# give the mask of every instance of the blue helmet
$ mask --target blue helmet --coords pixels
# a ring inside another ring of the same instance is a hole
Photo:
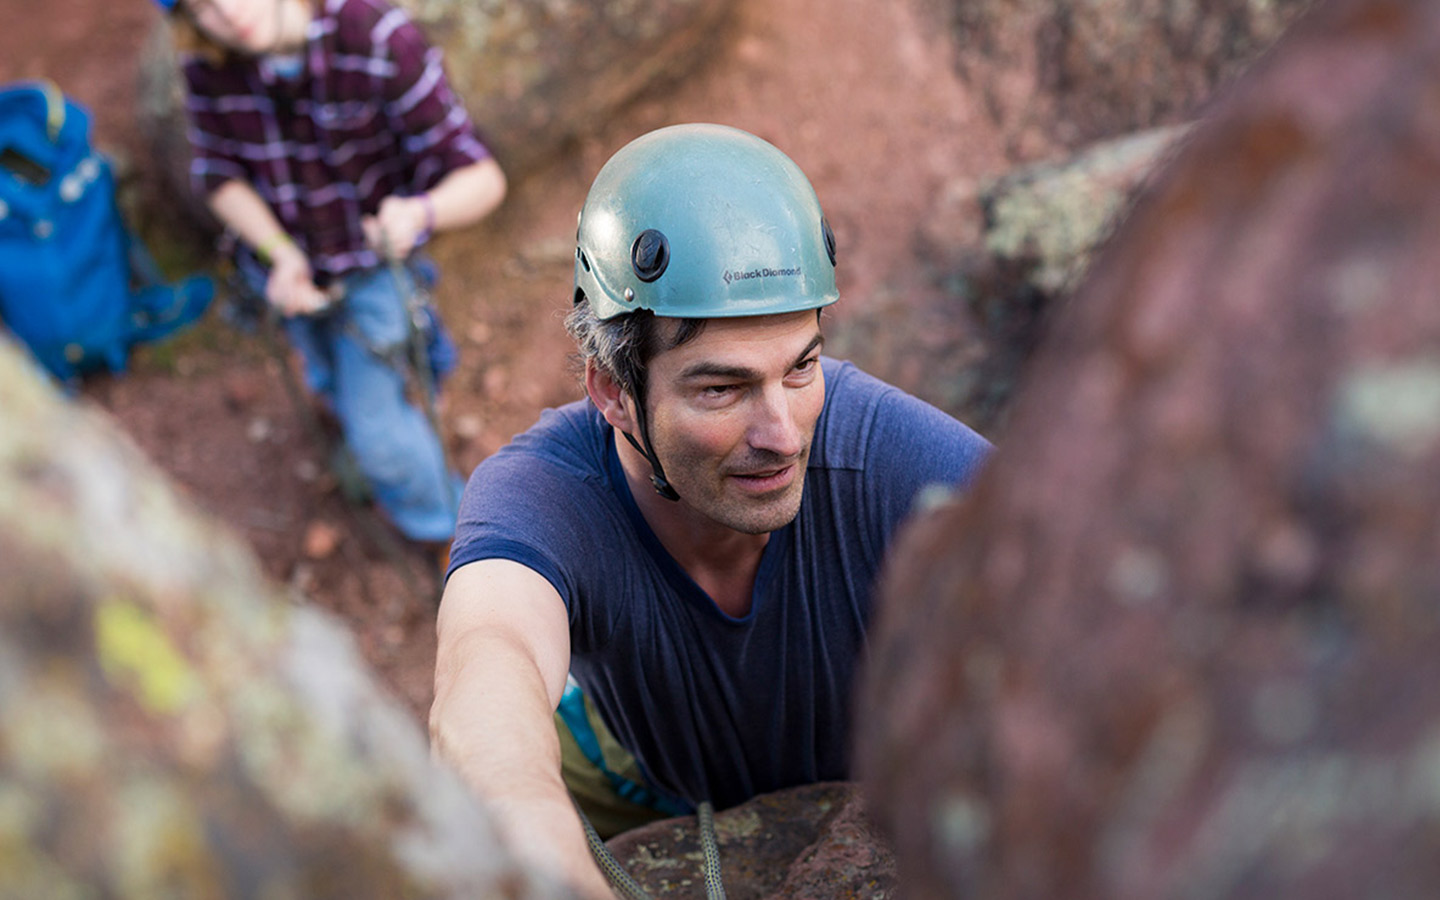
[[[680,319],[767,315],[822,307],[837,301],[834,238],[812,185],[797,165],[776,147],[747,132],[717,124],[686,124],[662,128],[638,138],[618,151],[597,175],[580,214],[574,275],[575,290],[587,298],[600,320],[641,309]]]
[[[168,12],[172,11],[176,4],[177,0],[154,0],[163,11]]]

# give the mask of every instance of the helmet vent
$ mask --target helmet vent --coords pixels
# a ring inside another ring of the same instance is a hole
[[[636,238],[631,250],[632,267],[641,281],[648,283],[655,281],[664,273],[670,260],[668,241],[662,232],[654,229],[647,229]]]
[[[587,258],[583,251],[577,248],[577,258],[586,273],[591,272],[591,267]]]
[[[827,255],[833,267],[836,265],[836,240],[832,230],[826,218],[822,217],[821,225],[823,240]]]

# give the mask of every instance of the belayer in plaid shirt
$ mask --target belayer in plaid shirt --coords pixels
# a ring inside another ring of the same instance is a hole
[[[405,371],[397,364],[409,334],[404,281],[387,261],[410,260],[403,272],[419,274],[411,254],[434,232],[474,224],[495,209],[505,196],[506,177],[479,137],[464,107],[449,87],[439,54],[405,13],[383,0],[154,0],[169,14],[184,60],[192,181],[236,243],[239,268],[284,318],[287,332],[304,359],[307,382],[339,418],[345,441],[379,505],[406,537],[423,542],[447,542],[453,534],[458,477],[448,469],[442,448],[424,413],[405,397]]]

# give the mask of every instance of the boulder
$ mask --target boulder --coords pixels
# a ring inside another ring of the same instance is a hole
[[[1181,144],[1190,126],[1180,125],[1147,130],[1091,144],[1063,158],[1023,166],[983,182],[978,193],[983,216],[983,242],[986,253],[1004,265],[1027,265],[1034,288],[1054,297],[1070,292],[1083,274],[1093,253],[1123,220],[1135,195]]]
[[[452,81],[508,171],[528,172],[555,153],[566,141],[589,133],[609,119],[614,112],[645,89],[662,90],[686,74],[715,47],[732,0],[634,0],[587,3],[570,0],[400,0],[444,52]]]
[[[876,834],[864,811],[863,802],[853,783],[828,783],[801,787],[758,797],[714,816],[722,879],[728,900],[757,900],[769,898],[828,900],[839,897],[861,897],[878,900],[894,896],[895,876],[893,854]],[[703,859],[696,816],[661,821],[613,837],[607,844],[621,865],[654,897],[705,898]]]
[[[542,876],[521,869],[499,843],[491,820],[454,776],[434,765],[418,724],[377,685],[343,627],[316,609],[295,603],[265,581],[250,550],[171,489],[104,415],[59,395],[13,343],[0,338],[0,683],[0,897],[558,897],[563,895]]]
[[[955,58],[959,73],[973,85],[1008,135],[1013,150],[1023,159],[1033,159],[1054,141],[1073,147],[1129,132],[1188,121],[1219,86],[1228,84],[1311,5],[1311,0],[1109,0],[1054,2],[1049,0],[948,0],[946,6],[957,45]]]
[[[941,400],[964,420],[994,437],[1002,433],[1014,392],[1055,307],[1065,302],[1088,268],[1092,256],[1126,218],[1134,198],[1175,153],[1192,126],[1180,125],[1147,130],[1089,145],[1065,157],[1027,165],[981,182],[975,194],[982,224],[980,247],[960,260],[952,277],[976,325],[982,351],[962,363],[953,353],[958,371],[948,374],[941,365],[931,366],[931,379],[941,379]]]
[[[1042,340],[997,454],[972,493],[907,532],[890,560],[862,703],[858,764],[878,823],[894,838],[903,893],[910,898],[1434,897],[1440,878],[1440,675],[1440,311],[1434,297],[1440,278],[1440,134],[1433,99],[1440,94],[1440,7],[1423,0],[1337,0],[1319,5],[1193,134],[1163,179],[1147,191]]]

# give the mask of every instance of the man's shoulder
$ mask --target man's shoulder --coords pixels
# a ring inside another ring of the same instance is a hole
[[[821,363],[825,367],[827,399],[817,430],[817,448],[825,464],[839,468],[867,468],[877,448],[906,454],[935,452],[947,458],[958,455],[964,458],[968,470],[974,457],[983,457],[989,446],[983,438],[959,420],[924,400],[870,374],[849,362],[827,359]]]
[[[848,408],[864,403],[887,392],[902,392],[896,387],[868,373],[850,361],[822,356],[821,361],[826,380],[827,405],[833,403]]]
[[[545,577],[568,602],[576,591],[575,568],[577,564],[603,563],[593,552],[593,533],[610,531],[616,518],[624,515],[608,479],[607,433],[601,416],[586,400],[543,411],[536,423],[477,466],[464,493],[451,562],[457,564],[488,558],[513,559]]]
[[[845,467],[860,466],[863,462],[863,438],[869,434],[880,406],[888,398],[902,398],[910,396],[899,389],[866,372],[850,362],[823,356],[822,361],[826,387],[826,400],[817,429],[817,439],[831,464]]]

